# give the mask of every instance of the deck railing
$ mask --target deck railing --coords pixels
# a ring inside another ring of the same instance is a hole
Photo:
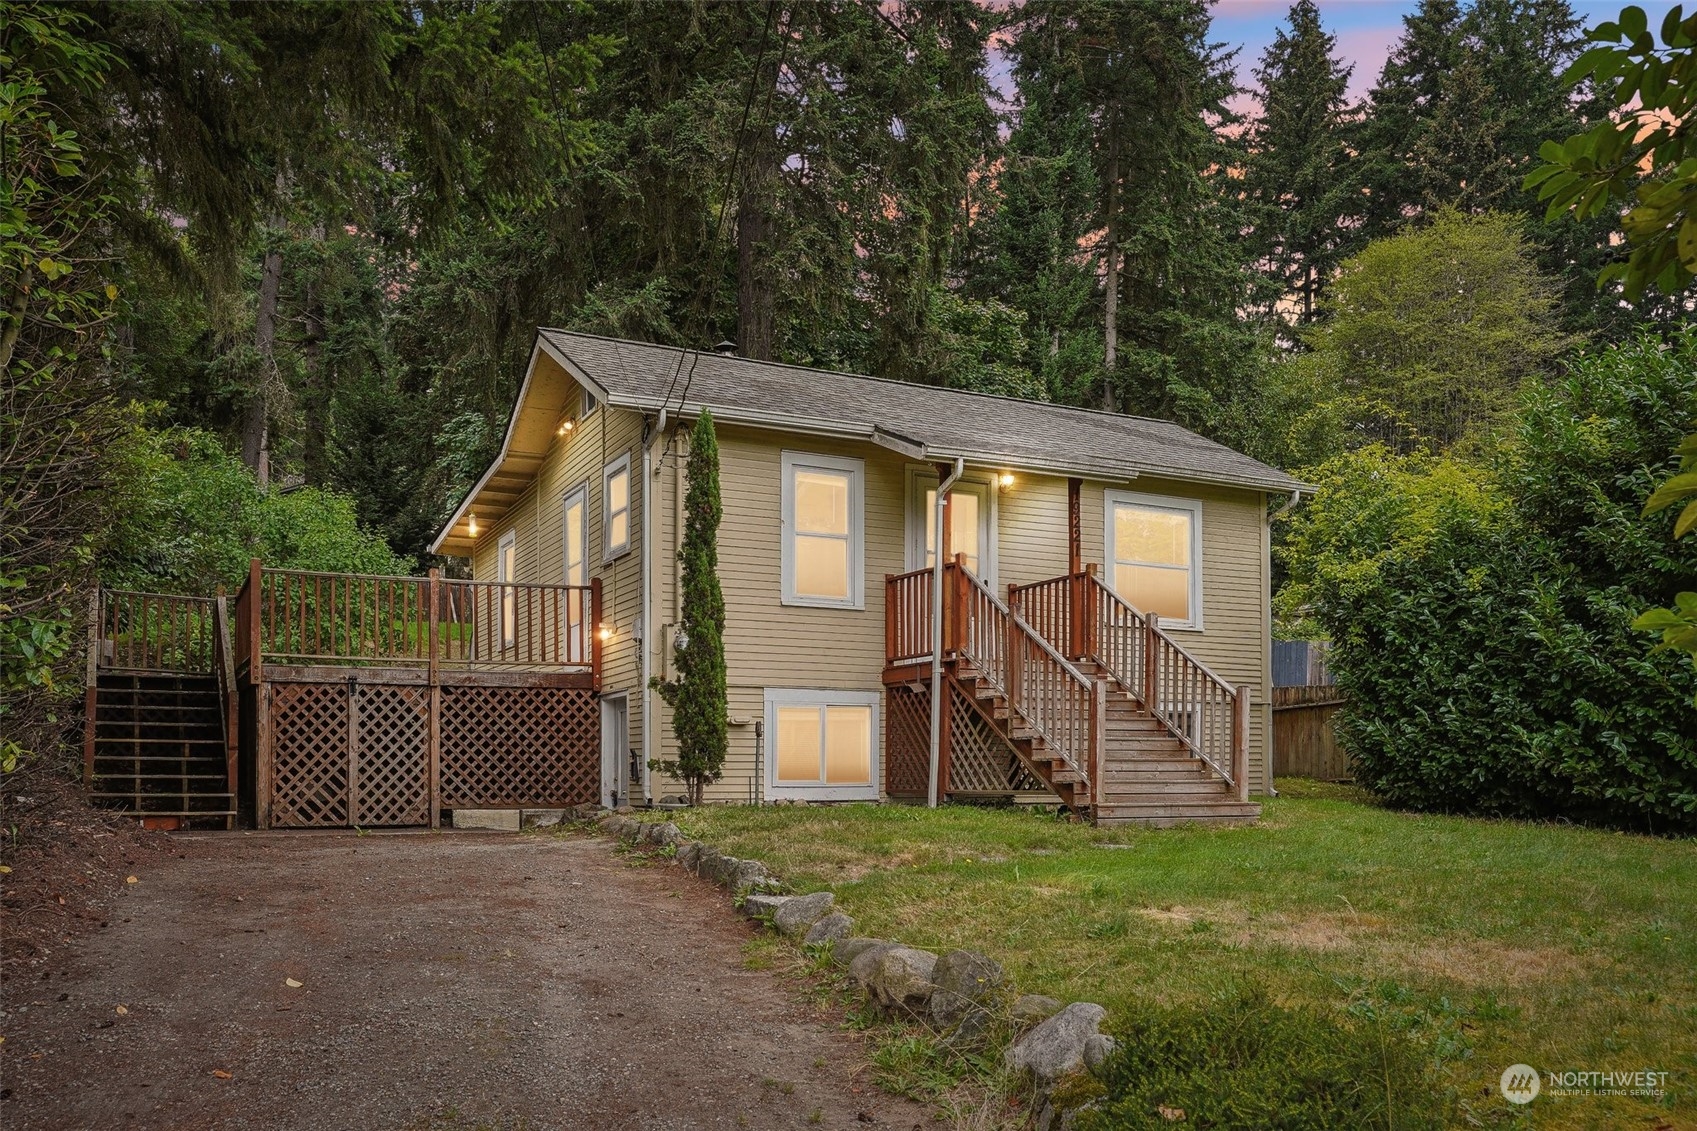
[[[1247,726],[1250,688],[1233,686],[1188,652],[1159,627],[1159,617],[1136,610],[1102,581],[1093,568],[1010,590],[1010,598],[1046,639],[1066,649],[1069,659],[1094,661],[1135,697],[1197,756],[1235,788],[1240,798],[1247,798]]]
[[[210,598],[102,589],[94,639],[99,666],[133,671],[212,672],[214,659],[214,601]]]
[[[976,677],[1003,694],[1029,730],[1072,771],[1083,791],[1099,778],[1105,723],[1105,685],[1095,684],[1076,669],[1028,622],[967,569],[962,555],[943,569],[943,654],[970,667]],[[887,577],[887,659],[892,665],[913,663],[930,657],[931,570]]]
[[[262,664],[442,668],[582,669],[600,673],[600,580],[581,586],[472,581],[442,578],[436,570],[424,577],[339,574],[263,568],[256,560],[236,601],[236,666],[251,675]]]

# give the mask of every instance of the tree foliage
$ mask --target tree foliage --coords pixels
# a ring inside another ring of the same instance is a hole
[[[684,533],[680,550],[682,601],[681,635],[677,643],[678,680],[654,683],[673,712],[672,727],[679,747],[676,760],[652,760],[652,766],[685,782],[691,804],[700,804],[705,787],[719,777],[727,751],[728,699],[724,648],[725,604],[718,572],[717,535],[723,512],[720,493],[718,448],[712,415],[701,411],[691,432],[684,511]]]
[[[1311,506],[1297,513],[1281,557],[1292,581],[1279,599],[1286,616],[1302,616],[1333,640],[1333,669],[1349,699],[1339,730],[1360,780],[1393,802],[1417,808],[1592,820],[1661,831],[1697,829],[1697,672],[1671,655],[1646,652],[1629,622],[1646,603],[1668,601],[1697,566],[1697,544],[1669,547],[1672,516],[1646,522],[1640,504],[1697,404],[1697,337],[1688,331],[1669,345],[1648,337],[1579,357],[1560,382],[1527,385],[1513,421],[1513,444],[1487,468],[1449,456],[1399,455],[1375,446],[1339,457],[1311,474],[1322,487]]]

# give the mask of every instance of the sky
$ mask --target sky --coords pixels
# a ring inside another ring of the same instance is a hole
[[[1403,16],[1417,9],[1418,0],[1317,0],[1325,29],[1337,38],[1338,55],[1355,66],[1350,85],[1351,100],[1361,99],[1374,84],[1388,54],[1401,34]],[[1291,0],[1215,0],[1212,6],[1212,40],[1240,48],[1237,59],[1239,85],[1249,88],[1254,86],[1253,70],[1288,15]],[[1589,26],[1615,18],[1626,1],[1598,2],[1594,0],[1571,0],[1575,14]],[[1636,0],[1650,17],[1650,27],[1656,30],[1673,0]]]

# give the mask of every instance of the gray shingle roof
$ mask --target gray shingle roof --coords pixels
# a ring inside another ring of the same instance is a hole
[[[726,419],[817,427],[871,437],[874,427],[925,446],[926,459],[963,457],[970,461],[1103,477],[1149,475],[1284,491],[1303,486],[1291,476],[1170,422],[865,376],[813,369],[542,328],[543,342],[606,392],[609,402],[623,407],[680,409],[688,416],[703,406]]]

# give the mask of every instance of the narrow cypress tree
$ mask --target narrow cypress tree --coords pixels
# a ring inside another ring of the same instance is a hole
[[[719,778],[727,751],[727,681],[723,641],[725,605],[717,569],[717,534],[722,515],[716,435],[711,414],[703,409],[693,428],[687,466],[688,488],[685,497],[685,530],[678,556],[682,565],[682,633],[677,662],[678,680],[653,683],[673,712],[672,726],[679,746],[677,761],[656,761],[650,765],[685,782],[691,805],[700,804],[705,786]]]

